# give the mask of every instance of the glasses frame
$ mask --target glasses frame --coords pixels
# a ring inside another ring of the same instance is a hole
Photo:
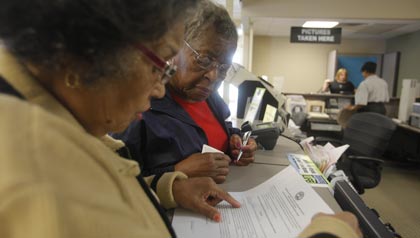
[[[218,70],[218,72],[223,72],[225,75],[232,65],[233,64],[223,64],[219,63],[213,58],[209,56],[207,56],[211,61],[210,65],[206,67],[198,63],[200,57],[203,57],[203,55],[201,54],[191,46],[188,42],[184,40],[184,42],[189,49],[195,54],[195,59],[197,64],[201,69],[208,70],[212,70],[213,68],[217,68]],[[227,66],[226,70],[221,68],[225,66]]]
[[[143,45],[141,44],[137,44],[133,46],[141,51],[157,68],[162,74],[161,78],[161,82],[164,84],[168,83],[171,78],[175,75],[177,68],[171,61],[165,61],[158,56],[152,51]]]

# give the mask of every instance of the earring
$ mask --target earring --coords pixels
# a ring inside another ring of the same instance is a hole
[[[69,72],[71,73],[67,73],[65,77],[65,85],[70,88],[74,89],[79,87],[80,85],[80,76],[78,74]]]

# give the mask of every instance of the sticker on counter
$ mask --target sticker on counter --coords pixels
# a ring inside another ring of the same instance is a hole
[[[287,156],[290,163],[302,176],[306,182],[315,187],[329,187],[330,189],[330,184],[328,181],[315,164],[308,156],[300,154],[288,154]]]

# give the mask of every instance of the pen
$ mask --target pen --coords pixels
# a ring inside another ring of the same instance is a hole
[[[250,137],[252,133],[252,131],[249,131],[245,132],[245,133],[242,139],[242,146],[246,146]],[[242,148],[241,148],[237,158],[237,161],[239,161],[243,153]]]

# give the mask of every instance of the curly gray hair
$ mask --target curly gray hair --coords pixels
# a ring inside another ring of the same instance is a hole
[[[224,7],[209,0],[202,0],[198,2],[198,4],[195,13],[190,16],[187,20],[185,24],[185,34],[184,39],[188,42],[193,42],[200,39],[204,37],[204,29],[207,29],[209,27],[213,27],[218,35],[224,39],[227,40],[237,41],[238,36],[235,24],[230,17],[228,12]]]

